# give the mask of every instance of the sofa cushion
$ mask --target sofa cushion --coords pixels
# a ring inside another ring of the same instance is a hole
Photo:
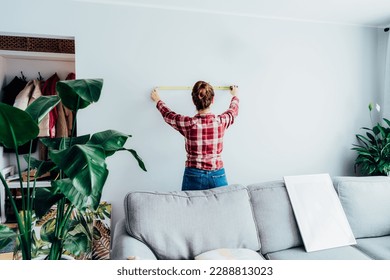
[[[338,194],[343,207],[352,230],[356,238],[373,237],[388,235],[390,234],[390,177],[376,176],[378,177],[335,177],[333,180],[335,188]]]
[[[356,247],[360,250],[374,259],[383,260],[390,260],[390,236],[385,236],[381,237],[365,238],[357,239],[357,243]]]
[[[249,185],[248,188],[257,228],[260,236],[261,244],[261,252],[263,255],[269,253],[303,245],[302,239],[300,234],[284,182],[282,181],[274,181],[272,182],[261,183]]]
[[[260,254],[255,251],[249,249],[241,248],[236,249],[234,248],[220,248],[222,249],[217,249],[205,252],[195,257],[195,260],[264,260],[264,258]]]
[[[112,243],[112,248],[110,256],[110,259],[115,260],[123,260],[128,259],[132,257],[139,259],[148,260],[155,260],[157,259],[153,253],[147,245],[140,241],[132,237],[127,233],[125,220],[121,219],[116,224],[113,238]]]
[[[201,191],[149,192],[136,191],[128,193],[125,199],[126,229],[130,235],[147,244],[154,252],[158,259],[192,259],[203,252],[219,248],[246,248],[258,251],[260,247],[247,190],[242,186],[237,185]]]
[[[303,247],[298,247],[271,253],[265,255],[266,259],[273,260],[370,260],[371,258],[363,252],[353,246],[345,246],[323,250],[311,252],[307,252]]]

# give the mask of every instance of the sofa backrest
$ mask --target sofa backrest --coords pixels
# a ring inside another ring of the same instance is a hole
[[[128,193],[124,201],[126,229],[130,235],[148,245],[150,249],[154,252],[158,259],[191,259],[200,254],[207,251],[220,248],[245,248],[258,251],[260,246],[247,190],[242,186],[235,185],[203,191],[173,192],[148,192],[136,191]]]
[[[333,182],[350,225],[355,238],[374,237],[388,235],[390,234],[390,178],[383,176],[373,176],[369,177],[334,177]]]
[[[288,195],[285,185],[283,181],[274,181],[270,182],[260,183],[250,185],[247,187],[249,194],[261,243],[261,253],[265,255],[268,253],[286,249],[303,245],[302,239],[298,227]]]

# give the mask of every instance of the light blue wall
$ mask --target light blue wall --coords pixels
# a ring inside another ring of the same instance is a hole
[[[352,175],[354,154],[350,149],[361,126],[369,125],[368,102],[380,100],[380,78],[378,74],[378,30],[373,28],[312,22],[263,19],[250,17],[163,9],[61,1],[55,5],[50,1],[33,1],[6,1],[0,20],[0,32],[34,33],[76,37],[76,71],[79,78],[105,78],[104,91],[100,102],[80,114],[79,124],[80,134],[112,128],[134,135],[128,146],[137,150],[149,169],[147,173],[141,172],[129,154],[116,155],[109,160],[110,176],[102,198],[114,203],[114,221],[122,215],[122,199],[129,190],[179,190],[185,158],[183,138],[165,124],[149,98],[150,89],[158,85],[190,85],[201,79],[216,85],[239,84],[241,102],[240,115],[225,137],[224,163],[230,183],[248,184],[268,180],[280,179],[285,175],[328,173],[332,175]],[[161,92],[161,97],[176,111],[185,114],[195,114],[189,93],[181,92]],[[229,104],[229,94],[218,91],[213,109],[217,113],[222,112]]]

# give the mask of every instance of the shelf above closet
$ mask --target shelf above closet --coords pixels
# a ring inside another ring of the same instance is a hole
[[[44,60],[63,61],[75,61],[75,54],[59,53],[36,52],[19,51],[1,50],[0,50],[0,56],[6,58],[19,59],[40,60]]]
[[[0,33],[0,56],[6,58],[19,59],[42,60],[67,61],[75,61],[75,49],[74,38],[49,36],[51,37],[46,37],[35,35],[28,36],[25,34],[8,34]]]

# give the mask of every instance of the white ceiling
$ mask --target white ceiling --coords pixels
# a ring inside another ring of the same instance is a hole
[[[102,3],[116,5],[124,5],[177,10],[215,13],[232,14],[242,16],[272,18],[282,19],[325,22],[341,24],[348,24],[375,27],[384,27],[390,25],[390,0],[73,0],[80,2],[85,2]]]

